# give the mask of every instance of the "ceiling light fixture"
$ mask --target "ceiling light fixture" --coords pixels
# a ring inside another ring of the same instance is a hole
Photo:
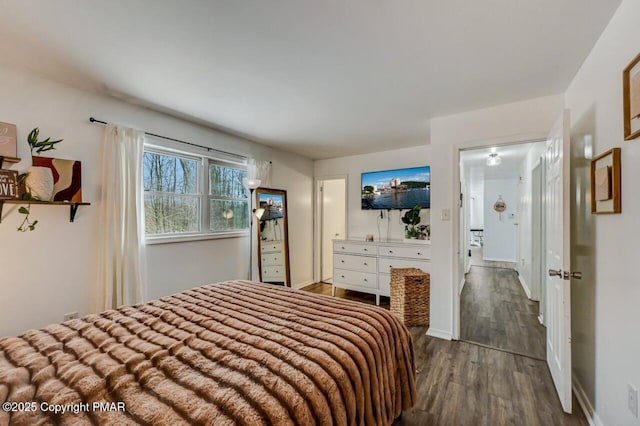
[[[496,166],[500,164],[502,160],[501,159],[498,155],[496,152],[489,154],[489,156],[486,161],[486,165],[489,166]]]

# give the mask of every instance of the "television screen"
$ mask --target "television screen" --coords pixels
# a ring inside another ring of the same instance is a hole
[[[430,166],[361,173],[361,205],[362,209],[410,209],[417,205],[423,208],[430,208]]]

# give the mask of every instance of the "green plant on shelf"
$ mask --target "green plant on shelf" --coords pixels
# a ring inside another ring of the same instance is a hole
[[[34,231],[39,220],[30,220],[31,201],[40,201],[40,197],[33,196],[30,189],[26,187],[25,180],[28,175],[28,172],[20,175],[18,180],[20,187],[25,188],[21,198],[29,203],[25,206],[21,206],[18,210],[19,213],[24,215],[23,221],[17,229],[19,232]],[[49,137],[43,140],[39,140],[39,128],[35,127],[27,136],[27,141],[30,148],[32,158],[36,154],[56,149],[56,145],[64,140],[63,139],[53,140]]]
[[[27,206],[20,206],[18,210],[19,213],[25,215],[23,221],[17,229],[19,232],[34,231],[39,220],[30,221],[30,217],[31,201],[39,201],[39,197],[33,197],[30,191],[25,191],[22,195],[22,199],[28,202]],[[19,176],[18,180],[20,185],[23,185],[25,179],[28,173],[24,173]]]
[[[405,225],[405,237],[408,239],[427,239],[430,235],[430,225],[419,225],[421,221],[420,215],[421,207],[419,206],[415,206],[406,212],[402,218],[402,221]]]
[[[34,153],[39,154],[47,151],[56,149],[55,145],[63,141],[63,139],[56,140],[52,141],[50,137],[38,142],[39,134],[39,128],[35,127],[29,134],[27,138],[28,143],[30,147],[32,158]]]

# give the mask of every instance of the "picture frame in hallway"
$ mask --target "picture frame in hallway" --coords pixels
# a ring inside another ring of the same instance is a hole
[[[621,148],[613,148],[591,159],[591,214],[604,214],[621,213]]]
[[[625,140],[631,140],[640,137],[640,55],[639,53],[623,71],[623,98],[624,136]]]

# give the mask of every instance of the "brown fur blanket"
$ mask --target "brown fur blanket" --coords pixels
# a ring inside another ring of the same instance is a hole
[[[410,333],[387,309],[286,288],[245,281],[229,281],[201,287],[148,303],[125,307],[27,332],[20,336],[0,339],[0,424],[123,424],[300,425],[388,425],[415,401],[414,357]]]

